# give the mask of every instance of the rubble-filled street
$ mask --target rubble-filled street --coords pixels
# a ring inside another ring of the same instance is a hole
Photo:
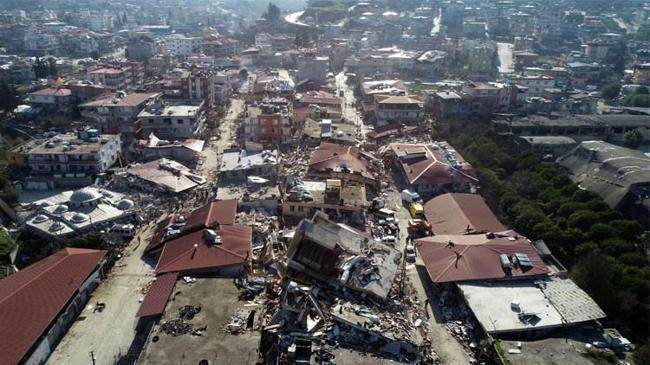
[[[263,1],[143,0],[124,2],[0,1],[0,364],[97,365],[367,365],[650,364],[650,306],[647,245],[650,227],[650,6],[642,1],[558,0],[461,0],[383,1],[321,0]]]

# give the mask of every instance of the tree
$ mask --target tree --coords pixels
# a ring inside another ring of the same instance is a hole
[[[635,94],[642,95],[649,95],[650,93],[650,89],[647,88],[649,87],[644,86],[640,86],[636,89]]]
[[[48,73],[47,68],[43,61],[40,57],[37,57],[33,66],[32,66],[36,80],[43,78],[46,78]]]
[[[636,149],[640,146],[643,141],[643,137],[641,133],[638,129],[634,129],[634,130],[629,131],[624,134],[624,146],[628,148],[635,149]]]
[[[99,59],[100,57],[100,55],[98,51],[91,51],[90,53],[90,57],[95,60]]]
[[[306,29],[302,28],[301,29],[301,30],[296,33],[295,40],[295,44],[300,47],[304,47],[303,48],[308,46],[310,42],[310,36]]]
[[[6,112],[9,112],[13,110],[18,106],[20,101],[17,95],[17,91],[15,90],[14,86],[9,84],[4,80],[0,80],[0,109]]]
[[[613,99],[619,95],[620,94],[621,86],[619,83],[610,83],[605,85],[604,85],[601,90],[601,94],[603,98],[608,99]]]
[[[56,77],[58,74],[58,70],[56,64],[56,60],[53,58],[49,58],[48,61],[48,74],[53,77]]]
[[[275,22],[279,20],[280,19],[281,11],[279,7],[274,4],[274,3],[270,2],[266,11],[263,13],[262,18],[263,18],[271,22]]]

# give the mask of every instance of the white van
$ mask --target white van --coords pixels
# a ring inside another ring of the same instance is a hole
[[[135,234],[135,226],[132,224],[115,224],[111,227],[110,232],[119,235],[123,237],[133,237]]]

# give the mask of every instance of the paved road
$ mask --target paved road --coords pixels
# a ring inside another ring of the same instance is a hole
[[[497,50],[500,64],[498,68],[500,74],[505,74],[514,72],[513,66],[513,44],[507,43],[497,42]]]
[[[372,130],[372,128],[365,124],[362,119],[356,108],[356,100],[353,87],[346,82],[347,77],[345,76],[344,72],[341,72],[335,76],[336,88],[337,92],[343,89],[344,93],[344,97],[345,101],[343,107],[343,118],[354,123],[357,127],[357,135],[359,140],[364,141],[368,132]]]
[[[57,365],[66,364],[72,365],[83,364],[91,364],[90,351],[94,353],[97,364],[113,364],[123,354],[127,351],[134,337],[137,320],[135,316],[140,306],[139,299],[144,296],[141,291],[154,277],[153,267],[141,260],[141,256],[155,224],[143,227],[139,234],[131,241],[130,245],[125,251],[125,256],[120,259],[107,278],[96,289],[85,308],[50,357],[47,364]],[[93,312],[96,301],[105,303],[106,307],[103,312]],[[138,237],[142,237],[139,245]]]
[[[300,21],[299,19],[305,11],[299,11],[297,12],[291,13],[286,15],[285,17],[285,21],[294,25],[306,27],[311,27],[311,25],[305,23]]]

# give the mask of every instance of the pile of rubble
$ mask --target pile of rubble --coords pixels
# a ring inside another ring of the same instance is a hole
[[[181,319],[175,319],[164,322],[161,326],[161,330],[168,335],[174,336],[175,337],[180,335],[189,334],[196,336],[202,336],[204,331],[207,329],[207,326],[203,326],[198,328],[194,328],[194,326],[189,322],[185,320]]]

